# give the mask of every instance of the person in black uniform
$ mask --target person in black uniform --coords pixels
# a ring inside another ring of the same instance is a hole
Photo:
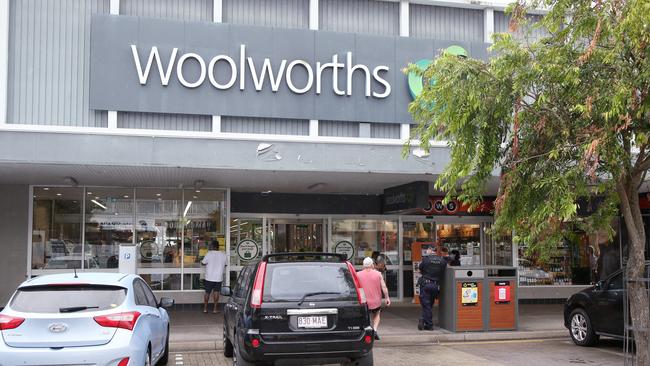
[[[419,266],[419,270],[421,274],[418,284],[420,289],[420,302],[422,311],[422,315],[418,325],[418,330],[433,330],[432,308],[436,298],[438,297],[440,287],[439,286],[445,271],[448,262],[442,257],[435,255],[433,249],[429,247],[426,251],[426,255],[423,259]]]

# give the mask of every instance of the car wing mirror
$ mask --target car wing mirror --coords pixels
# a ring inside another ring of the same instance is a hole
[[[597,291],[602,291],[604,286],[604,281],[600,280],[601,281],[598,281],[595,285],[594,289]]]
[[[158,307],[163,308],[169,308],[173,306],[175,302],[174,299],[169,298],[165,297],[162,297],[159,302]]]
[[[221,288],[220,293],[222,296],[226,296],[230,297],[232,294],[231,288],[228,286],[224,286],[222,287]]]

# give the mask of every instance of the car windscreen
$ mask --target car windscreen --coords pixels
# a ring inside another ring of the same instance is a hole
[[[11,302],[10,307],[14,310],[19,312],[34,313],[57,313],[76,312],[108,310],[120,306],[125,300],[127,291],[124,287],[100,285],[47,285],[43,286],[34,286],[19,288]]]
[[[353,279],[345,263],[269,263],[266,270],[263,297],[265,302],[300,301],[307,295],[306,300],[356,300],[357,296]]]

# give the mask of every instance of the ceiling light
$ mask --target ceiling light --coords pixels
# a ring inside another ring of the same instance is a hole
[[[43,190],[48,191],[51,189],[47,187],[44,187]]]
[[[96,200],[91,200],[91,202],[105,210],[108,208],[104,205],[100,203]]]
[[[92,192],[88,191],[90,192],[87,192],[88,195],[92,195]]]
[[[262,190],[261,195],[265,196],[270,194],[273,192],[270,190],[266,190],[268,191],[263,191]]]
[[[159,197],[161,196],[161,193],[157,193],[156,196]]]
[[[101,198],[97,196],[96,195],[95,199],[98,200]]]
[[[125,198],[129,198],[129,196],[127,195],[122,196]]]
[[[199,197],[195,195],[194,197],[193,195],[193,199],[197,199]]]
[[[60,193],[56,193],[56,196],[62,196],[62,194]]]

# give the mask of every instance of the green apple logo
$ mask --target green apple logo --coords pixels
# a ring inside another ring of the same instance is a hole
[[[413,72],[408,73],[408,82],[409,92],[413,100],[422,93],[424,87],[424,83],[422,75],[417,75]],[[454,55],[462,57],[468,57],[468,52],[462,47],[457,45],[453,45],[445,49],[445,52]],[[429,59],[423,59],[414,63],[420,70],[424,71],[433,61]],[[430,83],[433,84],[435,80],[431,80]]]

